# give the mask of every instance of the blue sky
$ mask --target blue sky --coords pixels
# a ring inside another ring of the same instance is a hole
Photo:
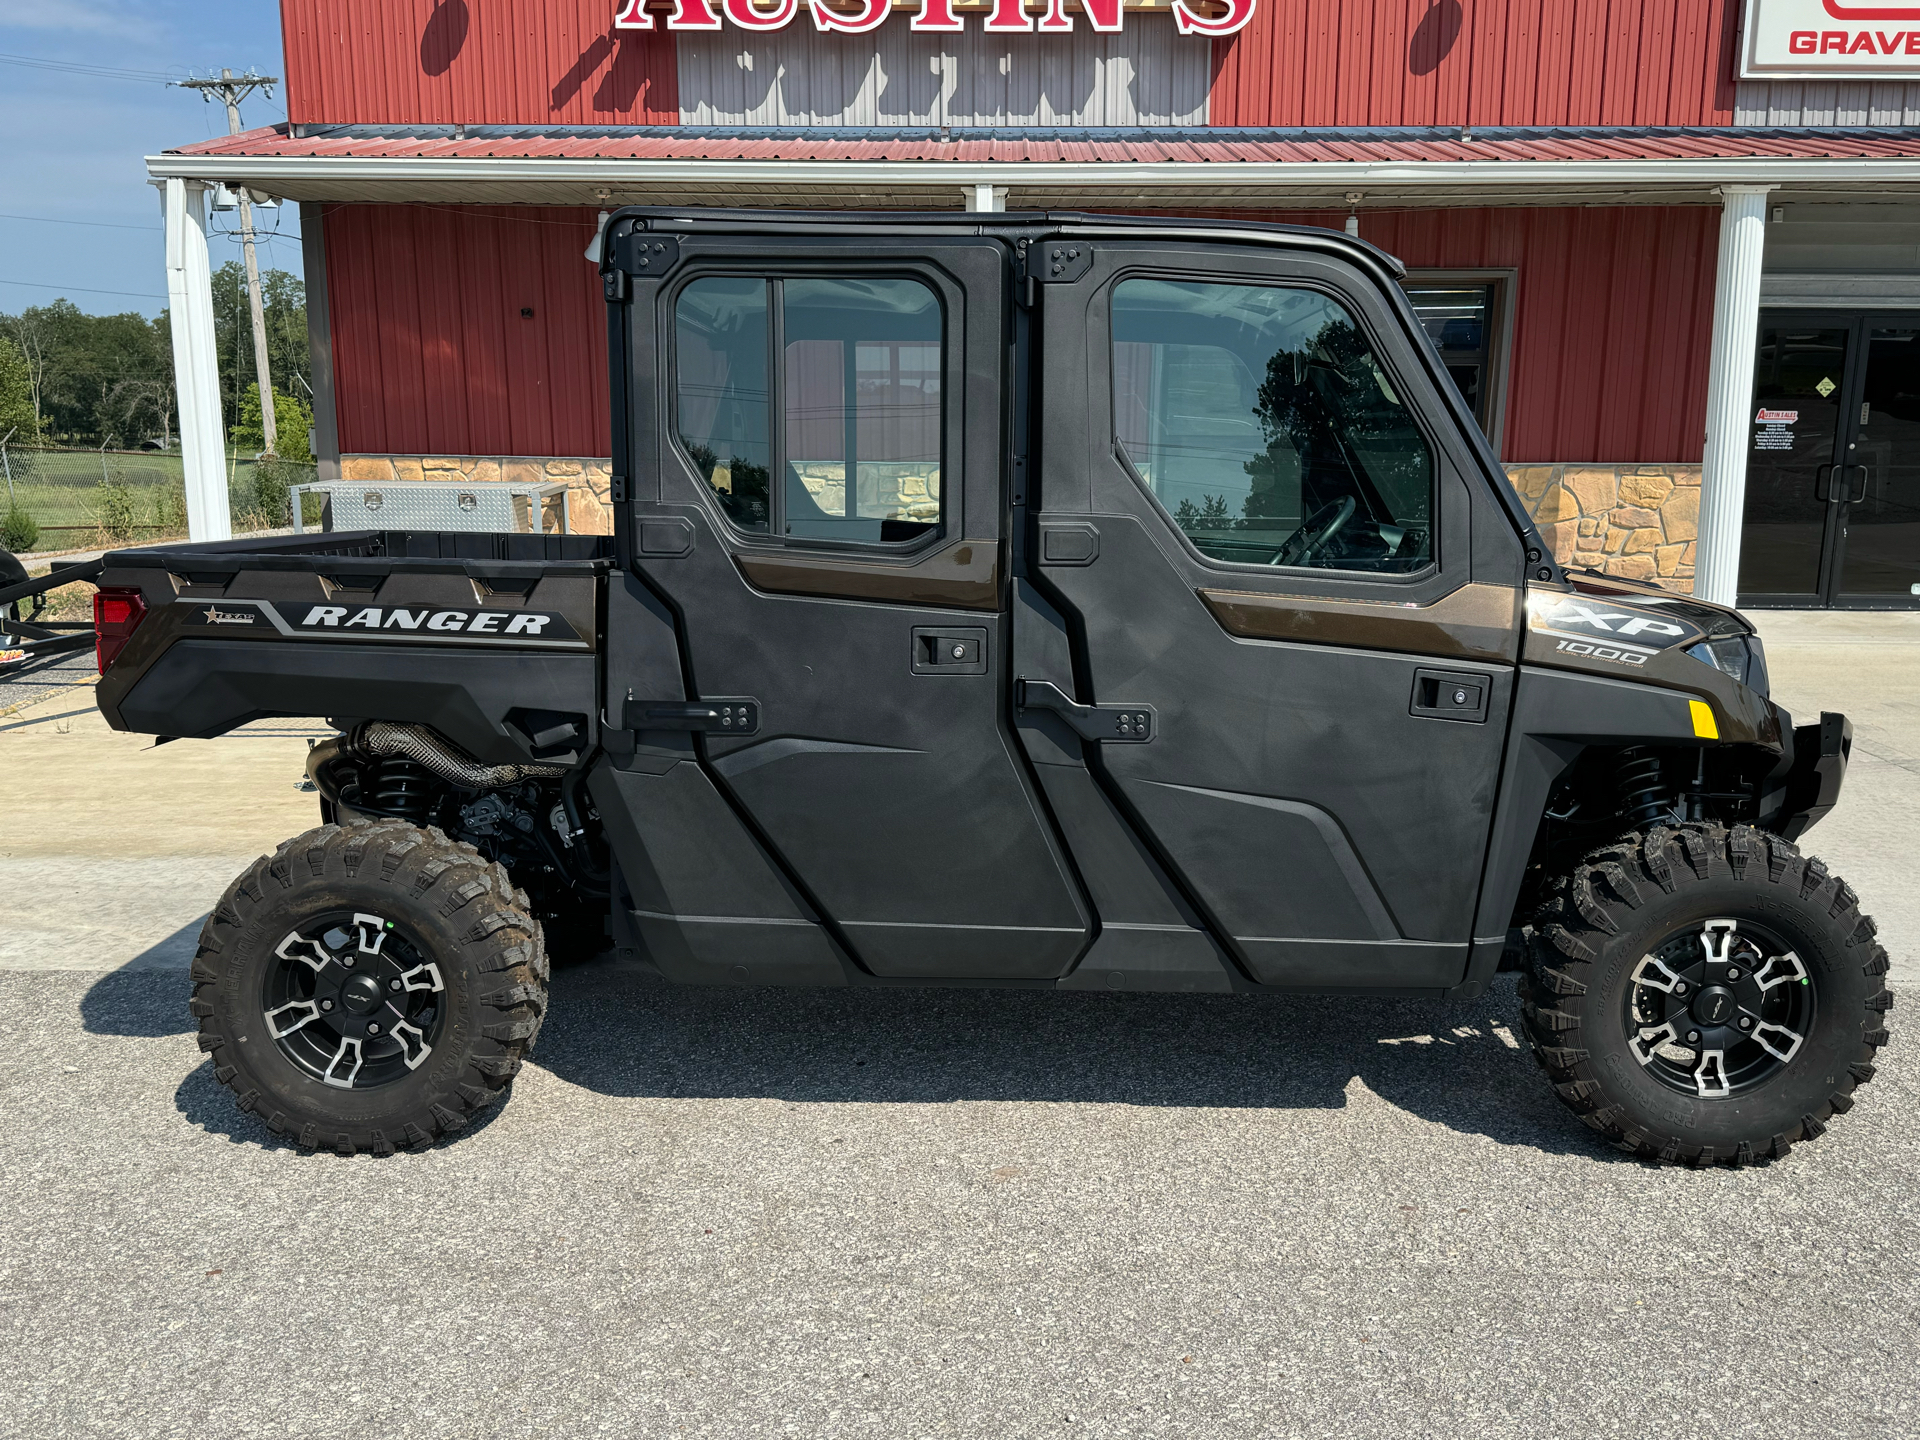
[[[22,65],[0,57],[0,312],[11,312],[64,295],[83,310],[106,314],[135,309],[151,317],[164,308],[163,250],[157,194],[146,182],[142,156],[226,132],[225,108],[155,80],[74,73]],[[278,76],[283,68],[278,4],[267,0],[0,0],[0,55],[184,79],[229,68]],[[300,273],[297,206],[288,205],[261,214],[261,227],[282,232],[262,248],[261,264]],[[270,100],[258,94],[241,109],[248,128],[286,119],[279,88]],[[241,258],[237,239],[214,236],[212,263]],[[225,213],[216,222],[223,229],[237,222]]]

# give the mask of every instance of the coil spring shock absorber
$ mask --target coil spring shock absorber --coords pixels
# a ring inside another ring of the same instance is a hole
[[[1638,828],[1672,817],[1673,792],[1663,779],[1661,758],[1645,746],[1627,747],[1621,752],[1613,774],[1622,817]]]
[[[372,810],[404,819],[419,825],[425,824],[428,814],[432,777],[425,767],[415,761],[402,757],[386,757],[378,763],[372,786]]]

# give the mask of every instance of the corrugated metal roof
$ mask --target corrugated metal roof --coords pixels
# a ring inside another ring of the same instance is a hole
[[[1318,163],[1689,161],[1721,159],[1911,159],[1921,155],[1921,138],[1914,129],[1737,129],[1722,127],[1583,127],[1462,129],[1455,127],[1104,129],[929,129],[713,128],[670,126],[406,126],[340,125],[266,128],[180,147],[166,153],[187,156],[268,158],[676,160],[1071,163],[1311,164]]]

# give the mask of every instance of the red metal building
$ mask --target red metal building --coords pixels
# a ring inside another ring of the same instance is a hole
[[[1911,605],[1915,548],[1916,137],[1921,10],[1859,22],[1841,0],[1025,0],[283,0],[288,124],[151,156],[151,173],[178,188],[168,258],[182,302],[191,298],[196,186],[244,185],[301,203],[324,473],[361,479],[545,474],[574,484],[576,522],[602,520],[608,420],[598,282],[584,255],[602,212],[620,203],[1174,211],[1347,227],[1403,259],[1417,308],[1563,560],[1756,603]],[[1754,401],[1780,386],[1790,351],[1833,370],[1820,434],[1803,429],[1792,466],[1772,452],[1755,465]],[[1813,470],[1842,446],[1872,448],[1874,473],[1860,500],[1814,501]]]

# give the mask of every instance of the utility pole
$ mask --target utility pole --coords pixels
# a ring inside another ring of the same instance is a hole
[[[256,371],[260,396],[265,454],[277,453],[277,431],[251,205],[244,187],[236,191],[249,300]],[[230,68],[223,68],[219,79],[191,79],[179,83],[180,87],[199,90],[205,100],[216,94],[226,105],[230,136],[241,132],[239,102],[257,88],[270,95],[279,78],[258,75],[250,69],[244,76],[235,76]]]

